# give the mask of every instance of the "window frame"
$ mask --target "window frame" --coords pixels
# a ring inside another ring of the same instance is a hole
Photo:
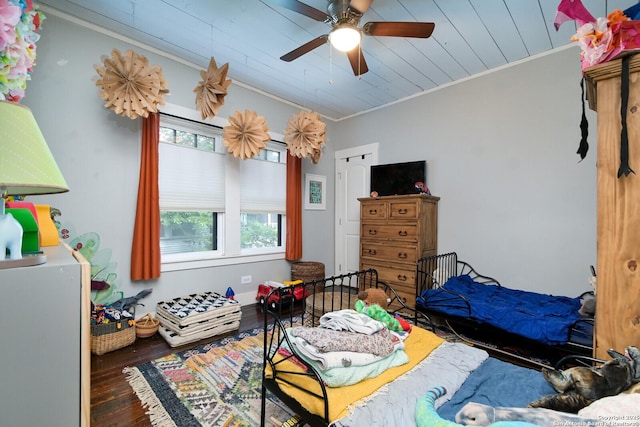
[[[241,249],[240,228],[240,202],[237,196],[239,189],[234,189],[233,184],[239,182],[239,164],[240,160],[231,155],[226,155],[225,168],[225,211],[218,214],[218,250],[161,255],[161,271],[165,272],[201,268],[285,259],[286,222],[284,213],[282,220],[282,245],[274,248],[253,248]],[[222,128],[230,124],[227,119],[216,117],[210,122],[204,122],[198,111],[188,108],[168,103],[160,108],[161,113],[181,119],[193,121],[197,127],[199,123],[209,124]],[[282,152],[281,163],[286,161],[286,145],[275,141],[283,141],[283,135],[269,131],[272,142],[268,143],[268,148]],[[226,152],[223,144],[219,144],[224,152]],[[220,147],[216,147],[216,152],[220,152]]]

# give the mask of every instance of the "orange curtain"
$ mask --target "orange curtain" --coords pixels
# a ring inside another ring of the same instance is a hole
[[[152,112],[147,118],[143,118],[142,130],[141,159],[137,204],[132,247],[131,262],[131,280],[145,280],[159,278],[161,273],[160,232],[160,222],[158,174],[159,153],[158,155],[160,115]]]
[[[290,261],[296,260],[302,258],[302,190],[301,167],[301,159],[291,155],[287,151],[287,176],[286,189],[287,193],[286,198],[286,230],[287,228],[285,258]]]

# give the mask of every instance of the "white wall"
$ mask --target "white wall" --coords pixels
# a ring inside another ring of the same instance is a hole
[[[439,195],[439,252],[457,251],[460,258],[509,287],[573,296],[588,290],[589,266],[596,263],[596,114],[587,109],[590,126],[590,152],[580,164],[576,152],[580,138],[580,82],[579,48],[573,47],[438,90],[419,97],[338,123],[336,129],[340,143],[336,150],[376,141],[380,142],[380,164],[423,159],[427,161],[427,184],[434,195]]]
[[[149,64],[161,66],[170,92],[164,101],[195,109],[195,96],[193,90],[201,79],[198,69],[65,20],[49,13],[43,25],[37,48],[37,63],[23,103],[31,108],[70,188],[70,192],[57,195],[30,197],[31,202],[50,204],[62,211],[62,222],[73,226],[73,236],[94,232],[100,236],[100,250],[116,264],[117,286],[127,297],[151,286],[154,292],[145,299],[141,314],[154,310],[157,301],[204,290],[223,292],[231,285],[237,294],[245,293],[252,302],[258,284],[266,280],[289,280],[290,264],[286,260],[261,262],[163,273],[159,280],[132,283],[129,278],[131,244],[136,201],[140,154],[140,121],[119,116],[104,107],[94,80],[98,77],[93,65],[101,65],[101,55],[111,56],[113,47],[123,53],[130,48],[149,59]],[[287,122],[300,109],[233,83],[218,116],[225,118],[242,109],[255,110],[266,119],[271,131],[282,134]],[[303,172],[308,168],[314,173],[330,173],[333,155],[331,147],[327,147],[319,165],[313,166],[308,158],[303,161]],[[331,251],[309,249],[313,243],[308,239],[304,244],[303,258],[329,262],[333,259]],[[306,231],[314,227],[333,229],[333,217],[327,214],[302,223]],[[240,276],[252,275],[252,285],[240,285]],[[329,136],[331,123],[327,123]]]
[[[510,287],[574,296],[587,288],[588,266],[595,263],[595,116],[589,111],[591,126],[591,151],[585,162],[577,163],[580,111],[578,48],[544,57],[439,90],[405,102],[336,123],[327,120],[327,142],[319,165],[303,160],[303,172],[327,176],[327,211],[303,211],[303,259],[324,262],[328,273],[333,271],[334,188],[333,153],[337,150],[379,141],[381,163],[423,159],[428,161],[428,183],[433,193],[440,196],[439,252],[454,250],[485,274],[493,275]],[[49,14],[43,26],[35,71],[23,103],[30,106],[71,189],[69,193],[31,198],[38,203],[48,203],[62,210],[62,222],[73,224],[75,235],[94,231],[101,236],[101,249],[106,249],[118,275],[118,286],[128,297],[144,288],[154,287],[141,313],[154,310],[156,301],[202,290],[225,291],[228,285],[250,297],[258,283],[268,279],[283,280],[289,277],[290,264],[283,260],[165,273],[160,279],[144,283],[133,283],[129,280],[131,243],[139,167],[139,120],[133,121],[104,108],[93,80],[97,77],[94,66],[115,47],[124,52],[128,47],[147,57],[151,64],[161,66],[171,92],[166,102],[194,108],[193,89],[201,79],[197,69]],[[227,117],[240,108],[254,110],[266,117],[271,130],[282,134],[288,120],[300,109],[237,85],[232,85],[218,117]],[[252,286],[239,284],[241,275],[253,275]]]

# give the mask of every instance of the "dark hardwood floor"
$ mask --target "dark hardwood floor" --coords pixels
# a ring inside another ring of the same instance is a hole
[[[92,427],[147,427],[151,426],[150,420],[140,402],[127,382],[122,371],[125,367],[138,365],[162,357],[180,350],[184,350],[198,345],[217,340],[228,335],[234,335],[237,331],[188,344],[184,346],[173,348],[169,346],[159,334],[149,338],[138,339],[130,346],[99,356],[91,354],[91,411],[90,415]],[[239,331],[262,326],[264,321],[262,310],[259,304],[253,304],[242,307],[242,316]],[[490,348],[485,348],[491,355],[500,359],[523,366],[540,370],[540,366],[529,364],[526,359],[518,358],[514,359],[503,353],[497,353]]]
[[[127,366],[136,366],[163,356],[201,344],[219,339],[227,335],[234,335],[237,331],[174,348],[169,346],[159,334],[149,338],[138,339],[130,346],[99,356],[92,354],[91,361],[91,427],[143,427],[151,426],[149,417],[145,414],[145,410],[127,382],[122,371]],[[243,330],[263,326],[264,319],[259,303],[242,307],[242,316],[239,330]]]

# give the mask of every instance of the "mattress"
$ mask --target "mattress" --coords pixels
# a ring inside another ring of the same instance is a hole
[[[204,339],[223,334],[232,331],[238,330],[240,326],[240,320],[234,320],[224,323],[211,324],[209,328],[197,331],[189,334],[183,335],[169,329],[161,324],[158,331],[160,335],[164,338],[171,347],[177,347]]]
[[[418,306],[450,315],[471,319],[479,323],[485,323],[501,329],[544,344],[550,345],[567,344],[572,326],[581,317],[579,310],[581,305],[580,298],[549,295],[475,282],[469,275],[452,276],[442,288],[424,290],[416,301]],[[454,298],[451,294],[464,296],[464,298]],[[471,307],[470,314],[467,302]]]
[[[182,345],[238,329],[240,324],[241,316],[241,306],[237,301],[230,299],[215,292],[205,292],[178,297],[157,303],[156,314],[160,322],[159,333],[172,347]]]

